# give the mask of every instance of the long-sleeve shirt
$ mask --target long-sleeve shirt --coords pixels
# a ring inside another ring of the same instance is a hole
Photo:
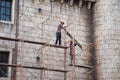
[[[57,32],[61,33],[61,29],[65,28],[61,25],[63,24],[59,24],[57,28]]]

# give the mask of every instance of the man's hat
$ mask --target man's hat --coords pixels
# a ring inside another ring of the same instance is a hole
[[[65,23],[63,21],[59,21],[63,24]]]

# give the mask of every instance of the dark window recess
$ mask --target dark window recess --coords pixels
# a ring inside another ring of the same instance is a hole
[[[80,0],[74,0],[74,5],[78,5]]]
[[[69,0],[65,0],[65,3],[69,3],[71,1]]]
[[[73,4],[76,5],[78,5],[80,0],[73,0]],[[67,4],[70,4],[70,0],[65,0],[63,1]]]
[[[0,20],[9,21],[11,21],[11,16],[12,4],[12,0],[0,0]]]
[[[1,51],[0,52],[0,63],[6,63],[6,65],[9,61],[9,52]],[[0,66],[0,77],[8,77],[8,67],[6,66]]]

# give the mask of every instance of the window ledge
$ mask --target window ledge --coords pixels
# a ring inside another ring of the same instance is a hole
[[[0,20],[0,23],[10,24],[14,24],[14,22],[12,21],[6,21]]]

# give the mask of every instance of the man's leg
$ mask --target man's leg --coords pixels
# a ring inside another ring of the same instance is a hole
[[[70,50],[70,61],[72,65],[73,56],[72,55],[72,50]]]
[[[56,33],[56,41],[55,43],[56,45],[59,39],[59,33]]]
[[[61,32],[59,35],[59,45],[61,45]]]

